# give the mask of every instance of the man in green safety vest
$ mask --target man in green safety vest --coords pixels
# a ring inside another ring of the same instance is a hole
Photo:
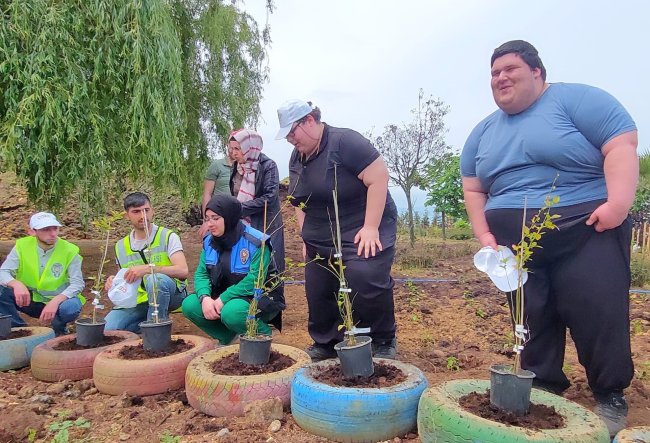
[[[15,245],[0,267],[0,314],[12,316],[12,327],[20,327],[28,325],[19,315],[19,311],[39,320],[42,324],[51,325],[57,336],[68,333],[66,325],[78,317],[85,300],[81,294],[84,284],[81,268],[82,259],[77,246],[58,237],[60,224],[52,213],[40,212],[31,216],[29,224],[29,236],[18,239]]]
[[[168,312],[179,308],[187,294],[186,290],[188,271],[188,267],[179,236],[170,230],[151,223],[154,213],[148,196],[141,192],[133,192],[124,198],[124,209],[133,229],[128,235],[116,243],[115,250],[117,265],[127,270],[123,278],[128,284],[140,281],[137,298],[137,305],[132,308],[113,308],[106,317],[106,330],[126,330],[139,333],[141,321],[151,320],[157,310],[159,320],[168,318]],[[104,289],[109,290],[115,276],[109,276]]]

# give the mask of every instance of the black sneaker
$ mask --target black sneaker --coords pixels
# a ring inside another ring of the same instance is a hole
[[[372,341],[372,347],[373,357],[379,358],[383,358],[395,360],[396,359],[397,345],[397,341],[395,337],[391,340],[383,341]]]
[[[312,362],[317,362],[323,360],[337,357],[337,354],[333,347],[333,346],[324,345],[322,344],[314,343],[306,349],[306,353],[311,357]]]
[[[613,437],[620,431],[626,427],[626,421],[628,410],[628,405],[622,392],[614,392],[609,394],[593,394],[597,402],[595,409],[595,413],[605,422],[609,431],[611,437]]]
[[[563,390],[559,388],[555,385],[538,380],[535,378],[532,383],[533,388],[534,388],[547,392],[560,396],[564,395],[563,394]]]

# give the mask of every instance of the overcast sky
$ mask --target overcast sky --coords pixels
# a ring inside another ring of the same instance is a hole
[[[650,3],[643,0],[585,0],[509,1],[489,2],[481,0],[404,0],[400,2],[380,0],[275,0],[276,10],[270,17],[272,44],[269,50],[270,78],[264,89],[264,98],[261,104],[262,118],[257,129],[264,138],[264,152],[277,162],[281,177],[287,176],[291,144],[273,139],[278,128],[276,109],[286,100],[296,98],[312,101],[321,108],[324,121],[334,126],[348,127],[363,133],[372,130],[379,134],[385,125],[411,120],[410,110],[416,106],[419,89],[444,101],[451,108],[446,120],[448,145],[460,150],[473,127],[496,108],[490,92],[490,57],[493,49],[509,39],[524,39],[535,45],[547,70],[547,81],[585,83],[605,89],[616,97],[630,112],[639,129],[639,150],[650,150],[650,59],[648,45],[650,38]],[[266,19],[263,0],[247,0],[239,5],[253,15],[263,28]],[[422,206],[424,195],[418,194],[418,206]]]

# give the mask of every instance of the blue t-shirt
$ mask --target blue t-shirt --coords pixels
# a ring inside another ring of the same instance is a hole
[[[503,208],[522,208],[527,196],[527,208],[541,208],[555,181],[556,188],[552,194],[561,197],[558,206],[568,206],[607,198],[601,148],[611,139],[626,132],[636,130],[635,123],[625,109],[613,96],[598,88],[580,84],[556,83],[550,85],[535,103],[519,114],[509,115],[499,109],[478,124],[467,139],[461,157],[461,175],[465,177],[477,177],[488,196],[485,210]]]

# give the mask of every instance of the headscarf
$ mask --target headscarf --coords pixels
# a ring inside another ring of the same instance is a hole
[[[214,249],[220,252],[231,249],[243,235],[244,230],[244,226],[240,220],[242,211],[241,204],[238,200],[231,196],[223,193],[219,193],[212,197],[206,205],[206,210],[209,209],[223,218],[225,227],[223,236],[218,237],[212,236],[212,245]]]
[[[255,199],[255,188],[256,176],[259,166],[259,158],[263,145],[262,137],[255,131],[248,129],[242,129],[230,135],[240,144],[240,148],[244,158],[244,163],[237,163],[237,171],[242,177],[241,185],[238,193],[236,197],[241,203]]]

